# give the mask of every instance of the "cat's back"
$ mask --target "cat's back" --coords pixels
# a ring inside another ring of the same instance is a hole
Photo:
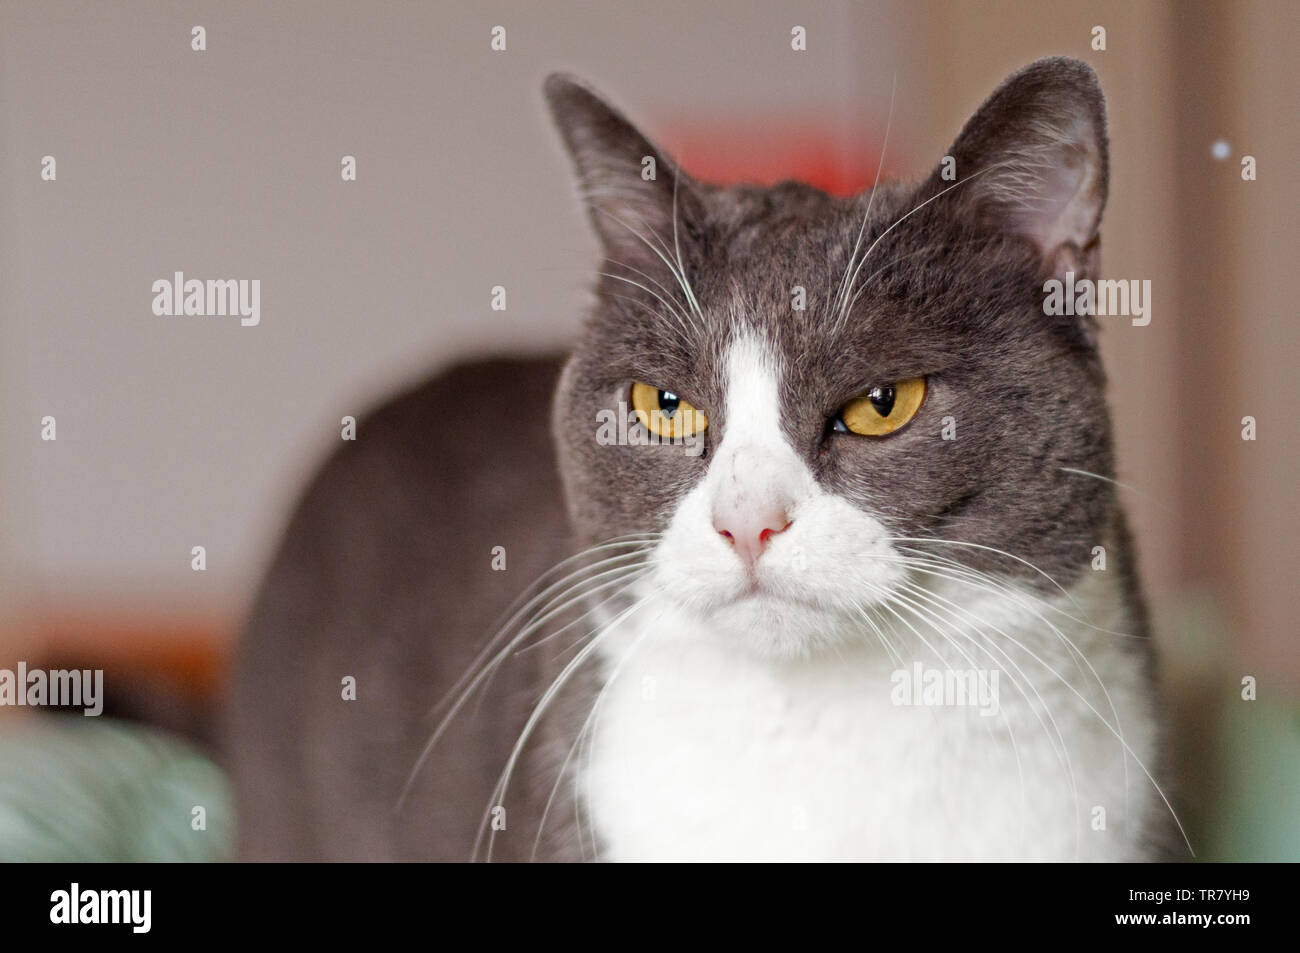
[[[240,816],[242,855],[249,858],[468,859],[480,815],[473,805],[488,806],[491,791],[533,697],[536,663],[523,655],[501,670],[482,699],[466,709],[417,771],[417,761],[437,722],[429,714],[470,666],[514,599],[565,553],[568,541],[548,421],[560,360],[488,360],[456,366],[379,407],[358,422],[355,441],[345,441],[311,480],[290,521],[255,603],[237,653],[229,738]],[[400,813],[395,806],[414,770],[414,783]]]

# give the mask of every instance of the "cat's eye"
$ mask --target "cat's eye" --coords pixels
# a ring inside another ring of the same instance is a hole
[[[926,393],[926,381],[922,376],[889,384],[873,386],[846,404],[833,422],[833,429],[840,432],[850,432],[865,436],[884,436],[897,430],[911,420],[920,408]]]
[[[633,384],[631,394],[632,407],[640,423],[657,436],[667,439],[679,439],[703,432],[708,426],[707,418],[702,412],[673,392],[638,382]]]

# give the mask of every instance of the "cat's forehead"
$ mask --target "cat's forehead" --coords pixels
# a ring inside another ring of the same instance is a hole
[[[1013,314],[1022,309],[1033,288],[1030,258],[1005,246],[1005,239],[973,222],[946,196],[934,201],[917,200],[915,186],[890,183],[849,198],[834,197],[814,187],[794,182],[768,187],[705,188],[695,221],[682,218],[676,237],[669,228],[659,255],[646,245],[637,270],[606,279],[607,298],[599,338],[600,363],[611,363],[631,374],[716,392],[729,345],[740,337],[757,334],[792,381],[817,379],[833,389],[881,376],[929,373],[966,359],[975,346],[980,314]],[[626,300],[629,289],[643,292],[643,300],[635,305]]]
[[[900,185],[883,183],[871,190],[848,197],[836,197],[805,183],[785,182],[770,187],[742,186],[712,189],[705,196],[711,247],[738,268],[746,264],[762,267],[795,266],[824,262],[827,253],[846,254],[857,239],[888,225],[910,190]]]
[[[870,304],[880,297],[908,296],[909,290],[899,288],[898,273],[927,267],[945,245],[935,237],[934,215],[912,217],[911,188],[893,183],[844,199],[809,186],[791,182],[769,188],[743,187],[717,190],[707,197],[710,218],[702,253],[692,280],[699,282],[698,297],[714,333],[728,335],[751,329],[764,329],[773,340],[807,347],[812,340],[865,329],[864,323],[873,323]]]

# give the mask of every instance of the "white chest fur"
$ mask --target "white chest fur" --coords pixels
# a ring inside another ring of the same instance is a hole
[[[603,659],[609,680],[598,710],[590,753],[579,781],[606,860],[1137,859],[1143,824],[1161,803],[1143,767],[1150,764],[1153,741],[1146,686],[1121,638],[1038,607],[1059,631],[1027,612],[985,597],[971,612],[1002,630],[995,636],[985,627],[988,649],[922,631],[934,652],[901,627],[887,635],[901,654],[892,659],[869,632],[858,644],[795,663],[754,657],[721,644],[677,612],[643,617],[607,639]],[[999,670],[999,711],[991,716],[972,705],[900,703],[895,675],[903,667]],[[1097,627],[1123,630],[1113,579],[1100,572],[1079,584],[1067,611]]]

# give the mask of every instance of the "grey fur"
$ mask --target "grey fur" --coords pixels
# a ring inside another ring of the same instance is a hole
[[[728,343],[747,328],[761,331],[782,360],[786,436],[823,486],[876,515],[897,535],[957,540],[1011,550],[1066,585],[1087,569],[1092,546],[1111,541],[1141,635],[1146,621],[1114,486],[1067,472],[1066,468],[1114,477],[1112,437],[1091,321],[1043,315],[1043,280],[1066,269],[1094,276],[1106,186],[1107,143],[1102,95],[1092,69],[1076,61],[1049,58],[1011,76],[978,111],[952,146],[960,185],[933,174],[917,185],[888,184],[844,200],[797,182],[722,188],[693,180],[601,98],[570,77],[551,76],[545,94],[580,177],[606,257],[591,313],[565,367],[546,423],[555,365],[487,363],[453,371],[363,420],[359,440],[329,461],[300,505],[259,599],[241,650],[232,735],[247,858],[467,858],[493,783],[528,712],[565,655],[544,650],[507,665],[478,709],[469,709],[417,772],[412,798],[400,815],[392,809],[432,727],[426,711],[449,689],[522,586],[579,546],[664,527],[674,504],[710,465],[675,448],[598,446],[593,422],[638,380],[674,390],[709,414],[708,446],[728,433],[720,370]],[[827,426],[840,407],[869,384],[927,374],[927,400],[908,428],[883,440],[833,432]],[[554,752],[570,730],[563,718],[546,723],[531,759],[511,784],[509,829],[497,839],[497,857],[527,858],[555,772]],[[1050,585],[1022,562],[965,549],[962,561],[1037,586]],[[855,304],[840,321],[836,295],[860,232],[870,254],[855,286]],[[1037,223],[1068,202],[1075,225],[1061,242],[1044,245]],[[663,261],[641,240],[658,238],[690,279],[698,314]],[[511,563],[504,575],[487,570],[492,545],[506,545]],[[541,856],[570,856],[564,820]],[[359,678],[358,702],[339,701],[339,679],[349,673]],[[572,712],[583,713],[589,685],[568,694]],[[809,292],[806,312],[789,307],[795,284]],[[1135,664],[1150,664],[1147,640],[1132,640]],[[642,157],[656,157],[656,180],[641,179]],[[956,422],[957,440],[940,439],[947,417]]]

